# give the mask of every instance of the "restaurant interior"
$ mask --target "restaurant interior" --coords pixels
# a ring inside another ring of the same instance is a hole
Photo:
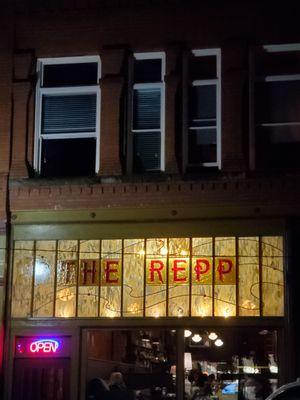
[[[87,331],[86,390],[88,400],[100,399],[128,399],[151,400],[174,399],[183,397],[188,400],[257,400],[264,399],[277,388],[278,378],[277,331],[268,329],[243,327],[209,328],[197,328],[186,329],[165,329],[161,328],[129,329],[91,329]],[[122,391],[112,390],[113,386],[112,378],[116,375],[122,378]],[[179,391],[183,389],[184,393],[180,396]],[[184,371],[179,376],[176,371]],[[178,380],[184,378],[184,383]]]

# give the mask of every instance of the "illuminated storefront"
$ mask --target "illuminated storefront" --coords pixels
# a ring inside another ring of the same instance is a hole
[[[269,357],[276,360],[276,373],[272,372],[270,382],[277,387],[280,371],[278,340],[282,332],[285,313],[285,270],[286,260],[283,235],[200,235],[175,237],[168,234],[155,237],[148,235],[118,238],[102,235],[89,239],[84,232],[82,239],[72,239],[72,228],[66,238],[58,240],[56,234],[28,235],[19,233],[23,228],[18,226],[12,248],[11,301],[11,383],[16,382],[22,387],[30,386],[33,394],[37,381],[51,392],[55,380],[58,388],[49,398],[57,400],[65,400],[74,394],[83,400],[92,379],[100,375],[107,380],[111,371],[118,368],[122,371],[129,386],[137,392],[148,385],[160,390],[161,399],[165,390],[180,400],[183,392],[192,393],[194,386],[187,386],[187,375],[196,362],[208,373],[212,371],[228,385],[239,391],[249,391],[242,360],[252,360],[257,366],[250,367],[261,374],[269,370]],[[258,346],[265,358],[254,360],[250,350]],[[239,359],[240,365],[233,369],[231,357]],[[190,337],[183,337],[187,327],[194,334]],[[217,332],[218,341],[211,340],[211,332]],[[12,388],[12,400],[19,397]],[[184,363],[188,354],[190,366]]]

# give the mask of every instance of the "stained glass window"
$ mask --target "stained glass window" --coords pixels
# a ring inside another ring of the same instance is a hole
[[[226,317],[284,316],[284,252],[282,236],[242,237],[199,237],[116,239],[32,241],[16,241],[14,247],[12,297],[12,316],[16,318],[37,317],[82,317],[90,318],[105,317]]]

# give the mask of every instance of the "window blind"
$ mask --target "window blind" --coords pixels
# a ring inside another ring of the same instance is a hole
[[[71,133],[90,132],[96,132],[96,94],[74,94],[69,95],[43,95],[42,106],[42,134],[60,134],[62,135]]]

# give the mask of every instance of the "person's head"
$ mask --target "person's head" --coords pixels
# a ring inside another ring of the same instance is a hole
[[[202,368],[200,363],[198,361],[197,364],[197,368],[200,373],[202,373]]]
[[[110,378],[110,384],[113,385],[120,386],[124,385],[124,383],[123,376],[121,372],[112,372]]]

